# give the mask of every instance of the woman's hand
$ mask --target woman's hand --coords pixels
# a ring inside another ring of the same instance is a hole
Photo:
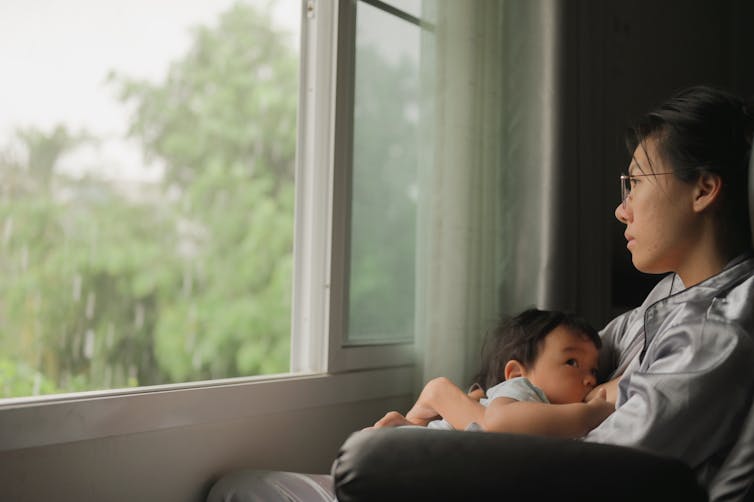
[[[606,388],[596,389],[596,394],[593,390],[590,394],[591,398],[587,397],[587,406],[590,410],[588,427],[589,431],[597,426],[615,411],[615,404],[607,400],[606,399],[607,392]]]
[[[588,393],[584,402],[588,402],[598,396],[604,391],[604,395],[603,399],[615,406],[617,400],[618,386],[621,376],[597,386]]]

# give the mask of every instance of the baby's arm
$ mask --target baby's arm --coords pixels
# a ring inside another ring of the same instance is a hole
[[[457,429],[465,429],[468,424],[481,418],[484,412],[484,407],[478,402],[484,395],[484,390],[476,389],[466,394],[448,379],[441,377],[432,380],[426,384],[416,403],[405,416],[395,411],[389,412],[374,424],[374,428],[408,425],[418,425],[425,426],[431,421],[438,418],[443,418]]]
[[[439,377],[432,380],[426,384],[416,403],[406,415],[406,419],[413,423],[423,423],[424,425],[439,415],[452,425],[456,429],[464,429],[472,422],[478,422],[484,415],[485,407],[479,403],[477,396],[467,394],[448,379],[443,377]]]
[[[602,392],[587,402],[564,404],[553,404],[525,401],[517,401],[510,398],[501,397],[495,399],[490,402],[479,424],[485,431],[518,433],[575,438],[584,436],[612,413],[615,409],[613,404],[605,400],[605,393]]]

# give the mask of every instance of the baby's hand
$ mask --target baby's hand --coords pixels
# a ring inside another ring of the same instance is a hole
[[[373,427],[368,427],[365,429],[388,427],[393,427],[407,425],[416,425],[410,421],[400,413],[396,411],[390,411],[382,418],[375,423]]]

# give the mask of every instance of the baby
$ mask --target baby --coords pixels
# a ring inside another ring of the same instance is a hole
[[[388,412],[374,427],[416,425],[438,428],[524,433],[566,437],[582,437],[614,411],[614,405],[606,401],[603,392],[585,402],[586,395],[595,387],[598,358],[601,342],[597,331],[577,316],[561,312],[529,309],[511,318],[502,319],[483,348],[482,366],[468,395],[446,378],[436,378],[427,383],[415,404],[405,416],[397,412]]]

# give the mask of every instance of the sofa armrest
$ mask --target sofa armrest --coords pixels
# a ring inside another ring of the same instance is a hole
[[[431,430],[422,428],[401,427],[360,431],[351,435],[341,447],[332,470],[338,502],[400,500],[568,500],[577,496],[582,500],[664,500],[707,501],[706,491],[699,486],[691,469],[681,461],[656,455],[636,449],[571,440],[522,435],[478,432]]]

